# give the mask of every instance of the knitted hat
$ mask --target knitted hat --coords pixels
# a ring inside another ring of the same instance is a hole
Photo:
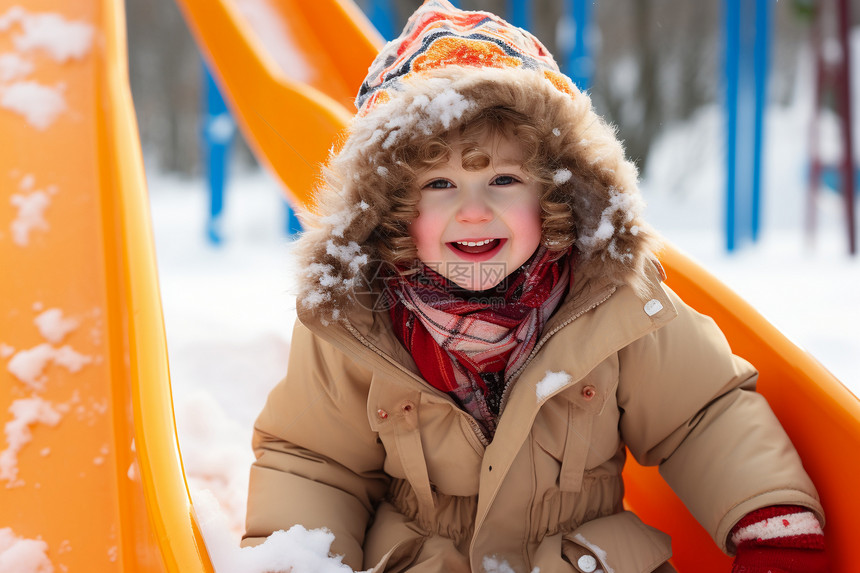
[[[409,19],[400,37],[385,46],[370,67],[368,75],[362,84],[355,103],[361,117],[365,115],[378,104],[386,102],[403,90],[410,77],[416,74],[423,74],[451,66],[474,68],[526,69],[542,73],[549,83],[561,91],[572,96],[579,92],[569,79],[561,73],[555,61],[540,41],[526,30],[512,26],[497,16],[487,12],[466,12],[458,9],[445,0],[427,0]]]
[[[528,117],[551,164],[542,166],[544,177],[553,182],[547,192],[569,207],[577,261],[576,276],[580,285],[597,276],[644,293],[652,280],[647,271],[659,241],[639,214],[643,203],[637,189],[637,170],[626,158],[613,129],[594,113],[588,96],[563,75],[543,45],[530,34],[489,13],[460,11],[445,0],[428,0],[413,14],[401,36],[386,45],[372,64],[356,100],[358,110],[339,151],[333,150],[325,171],[325,180],[315,193],[314,211],[302,219],[307,230],[300,239],[297,252],[306,274],[300,281],[299,310],[316,313],[323,321],[339,321],[347,315],[362,291],[376,292],[367,288],[394,247],[391,237],[403,236],[402,221],[392,223],[392,213],[402,213],[410,192],[407,181],[411,177],[402,160],[404,150],[419,146],[429,138],[451,134],[489,109],[506,108]]]

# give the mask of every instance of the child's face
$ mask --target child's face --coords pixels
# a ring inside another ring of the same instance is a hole
[[[522,167],[523,152],[517,139],[504,136],[486,136],[479,144],[479,148],[490,156],[491,160],[488,166],[475,170],[467,170],[462,165],[463,142],[457,137],[448,140],[453,151],[447,160],[418,175],[415,183],[420,195],[418,206],[419,216],[411,222],[410,233],[417,246],[418,256],[424,263],[464,289],[475,291],[491,289],[528,260],[540,244],[541,232],[540,184],[528,176]]]

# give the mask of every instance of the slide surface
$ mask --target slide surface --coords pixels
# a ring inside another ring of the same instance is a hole
[[[167,356],[140,146],[128,84],[123,2],[119,0],[0,0],[0,297],[0,469],[0,552],[8,571],[122,571],[204,573],[212,570],[194,519],[177,448],[167,366]]]
[[[318,175],[318,165],[327,158],[329,149],[337,143],[339,133],[355,111],[352,102],[369,65],[382,43],[381,38],[354,3],[331,0],[177,0],[209,66],[257,158],[275,174],[285,186],[284,191],[295,205],[308,205],[308,195]]]
[[[283,181],[293,199],[312,209],[307,182],[312,182],[319,164],[355,108],[337,106],[351,100],[382,41],[348,0],[177,0],[253,148]],[[856,515],[860,515],[857,476],[860,472],[860,401],[809,355],[791,343],[750,306],[694,262],[669,245],[661,256],[669,276],[667,283],[695,308],[715,319],[727,335],[734,351],[754,363],[761,372],[759,388],[769,401],[794,442],[820,492],[828,516],[827,537],[834,572],[860,572],[860,559],[856,559]],[[625,472],[626,503],[646,520],[672,534],[675,566],[682,572],[704,573],[729,571],[731,560],[721,553],[652,468],[640,468],[631,459]],[[300,71],[306,68],[317,70],[316,80],[302,83]],[[255,25],[254,8],[267,13],[266,26]],[[307,117],[315,118],[319,131],[312,134]],[[281,163],[287,142],[293,157]],[[352,57],[344,57],[344,45]]]

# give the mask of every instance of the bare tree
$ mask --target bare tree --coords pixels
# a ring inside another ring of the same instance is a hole
[[[162,170],[192,173],[199,170],[199,143],[201,64],[200,58],[180,12],[173,0],[127,0],[126,5],[128,28],[130,79],[141,136],[147,157],[156,161]]]

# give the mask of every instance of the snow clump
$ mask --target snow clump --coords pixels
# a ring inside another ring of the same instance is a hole
[[[69,60],[80,60],[88,54],[93,43],[94,27],[83,21],[66,20],[62,15],[54,13],[29,13],[17,5],[0,16],[0,32],[6,32],[17,24],[21,31],[12,38],[17,53],[0,54],[0,106],[24,117],[30,125],[40,130],[45,130],[66,110],[65,87],[61,82],[53,87],[31,80],[12,81],[25,77],[34,71],[34,63],[21,57],[20,53],[42,52],[61,65]]]
[[[610,203],[603,211],[597,227],[592,234],[584,234],[578,239],[578,243],[587,250],[592,250],[597,246],[605,243],[611,239],[615,233],[615,225],[614,220],[617,214],[622,213],[623,224],[629,223],[637,217],[644,206],[644,202],[638,194],[625,193],[615,188],[610,188]],[[626,256],[628,254],[611,253],[616,258]]]
[[[333,240],[329,240],[326,245],[326,253],[339,259],[340,261],[348,264],[350,269],[354,273],[359,273],[360,267],[368,263],[368,258],[367,254],[361,254],[361,246],[354,241],[350,241],[348,245],[344,246],[335,244]]]
[[[376,129],[367,144],[368,148],[376,143],[388,132],[388,134],[382,144],[382,148],[387,150],[396,144],[404,133],[422,133],[426,135],[432,134],[439,124],[446,130],[467,111],[474,107],[475,103],[453,89],[448,87],[451,81],[443,78],[434,78],[427,81],[435,88],[433,97],[426,95],[417,95],[410,101],[403,113],[394,113],[384,124],[382,129]],[[391,113],[386,106],[381,106],[387,114]]]
[[[359,211],[366,211],[369,205],[363,200],[356,206],[359,208],[349,207],[321,218],[320,222],[325,225],[331,226],[331,234],[337,237],[343,237],[345,231],[359,213]]]
[[[570,170],[563,168],[556,171],[553,176],[553,181],[555,185],[561,185],[569,181],[572,176],[572,174]]]
[[[211,492],[203,490],[193,492],[197,521],[203,534],[206,546],[215,569],[220,573],[308,572],[321,573],[353,573],[352,569],[342,562],[342,556],[331,556],[330,551],[334,536],[330,531],[323,529],[308,530],[297,524],[287,531],[277,531],[268,537],[264,543],[255,547],[239,548],[228,525],[227,519],[221,511],[217,500]]]
[[[15,47],[22,52],[40,50],[45,52],[58,63],[63,63],[71,59],[83,59],[90,50],[94,33],[94,26],[82,21],[71,21],[56,13],[39,13],[29,14],[20,10],[18,20],[22,29],[22,33],[14,38]]]
[[[10,527],[0,528],[0,573],[53,573],[54,568],[46,554],[48,547],[47,543],[41,540],[28,539],[17,536]]]
[[[53,362],[57,365],[66,368],[71,374],[79,371],[86,365],[93,361],[92,357],[80,354],[68,345],[57,348],[48,343],[43,343],[32,348],[18,351],[7,364],[7,370],[20,381],[34,390],[43,390],[46,379],[43,373],[49,362]]]
[[[34,321],[42,336],[51,343],[59,343],[71,332],[78,328],[80,322],[73,318],[64,318],[62,309],[57,308],[53,308],[44,311],[34,319]]]
[[[9,409],[13,419],[6,423],[4,430],[7,444],[7,448],[0,452],[0,480],[4,480],[13,485],[18,476],[17,458],[18,454],[26,444],[33,440],[30,426],[40,423],[55,427],[62,418],[60,408],[56,408],[49,402],[38,397],[14,400]],[[4,571],[0,566],[0,572]]]
[[[462,114],[472,108],[475,104],[454,90],[449,88],[440,93],[426,104],[425,108],[431,117],[436,118],[446,130],[451,126],[452,122],[460,118]]]
[[[36,230],[46,231],[50,228],[44,217],[45,210],[50,206],[51,200],[45,191],[38,190],[27,195],[13,194],[10,199],[11,205],[18,209],[18,214],[11,224],[12,240],[18,245],[23,247],[29,245],[29,239],[31,231]]]
[[[58,85],[52,88],[34,81],[20,81],[4,86],[0,86],[0,106],[16,113],[24,117],[30,125],[40,130],[46,130],[66,108],[66,104],[63,85]]]
[[[571,376],[567,373],[563,371],[557,372],[553,372],[548,370],[542,380],[540,380],[536,386],[537,401],[541,401],[563,387],[571,381]]]
[[[516,573],[507,561],[494,556],[484,556],[482,563],[483,567],[486,573]]]
[[[0,55],[0,82],[7,82],[30,74],[33,70],[33,64],[14,53],[5,53]]]

